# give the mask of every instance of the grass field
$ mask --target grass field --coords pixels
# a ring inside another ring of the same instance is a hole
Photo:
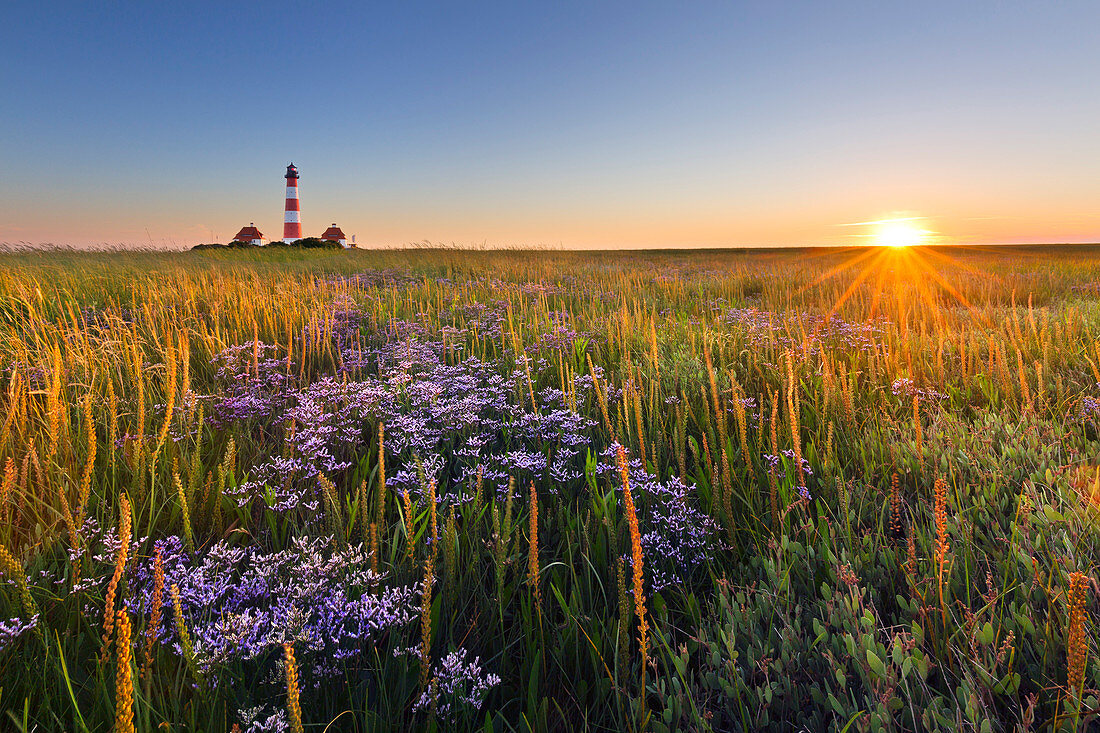
[[[743,730],[1067,730],[1087,728],[1100,707],[1092,623],[1100,545],[1100,247],[615,253],[411,251],[351,252],[25,253],[0,258],[0,729],[28,731]]]

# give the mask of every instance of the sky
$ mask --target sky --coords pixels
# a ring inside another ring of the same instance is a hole
[[[874,221],[913,220],[930,241],[951,244],[1100,241],[1100,8],[1095,1],[1025,2],[721,2],[243,3],[81,2],[23,3],[5,9],[0,72],[0,242],[175,247],[228,239],[252,221],[269,237],[281,238],[286,164],[299,166],[303,231],[316,236],[335,221],[363,247],[401,246],[418,242],[482,246],[593,248],[841,245],[873,242]]]

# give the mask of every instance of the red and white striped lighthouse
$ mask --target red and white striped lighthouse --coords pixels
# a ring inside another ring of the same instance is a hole
[[[292,162],[287,168],[286,177],[286,194],[283,239],[284,243],[290,243],[303,238],[300,214],[300,206],[298,194],[298,171]]]

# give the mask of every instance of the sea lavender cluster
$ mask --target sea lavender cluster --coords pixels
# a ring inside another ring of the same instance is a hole
[[[527,352],[533,354],[543,350],[553,350],[569,352],[573,351],[578,342],[583,342],[591,335],[579,333],[568,325],[559,324],[551,327],[547,330],[539,334],[538,339],[526,348]]]
[[[238,421],[269,418],[280,413],[284,406],[288,390],[292,383],[293,375],[289,359],[276,357],[280,347],[256,341],[228,347],[214,356],[213,361],[221,388],[220,392],[214,396],[211,416],[214,426],[222,426]]]
[[[1076,293],[1084,295],[1096,295],[1100,294],[1100,282],[1090,282],[1088,283],[1078,284],[1070,287],[1070,291]]]
[[[0,377],[9,382],[17,373],[30,389],[44,389],[48,384],[51,378],[51,370],[45,365],[34,365],[20,359],[13,359],[0,367]]]
[[[1083,395],[1080,399],[1077,410],[1075,412],[1075,416],[1079,421],[1084,422],[1100,423],[1100,399]]]
[[[775,474],[777,478],[786,478],[786,472],[784,458],[792,462],[796,459],[796,455],[792,449],[784,449],[780,451],[780,455],[764,454],[762,456],[768,466],[769,470],[775,470]],[[813,472],[810,464],[807,459],[801,458],[801,467],[802,473],[806,476],[812,476]]]
[[[255,547],[235,547],[221,541],[200,553],[188,553],[177,536],[154,543],[162,556],[166,588],[178,586],[182,613],[192,640],[196,665],[212,677],[228,664],[270,662],[284,643],[290,643],[311,662],[304,666],[313,682],[347,672],[382,632],[404,626],[417,616],[422,588],[418,585],[380,589],[381,578],[369,570],[369,554],[359,546],[340,547],[330,538],[296,537],[288,550],[266,553]],[[147,615],[151,611],[154,581],[153,563],[147,560],[138,568],[127,603],[131,611]],[[162,642],[172,644],[178,654],[184,653],[173,620],[172,600],[165,591],[163,621],[157,635]]]
[[[303,342],[307,342],[322,338],[329,338],[339,348],[346,348],[356,337],[364,320],[364,315],[356,303],[349,297],[342,295],[334,300],[329,307],[328,311],[313,319],[302,329],[300,337]]]
[[[239,710],[237,714],[242,733],[283,733],[291,729],[290,728],[285,709],[274,709],[268,705],[261,705],[247,709]]]
[[[474,657],[472,661],[467,661],[467,649],[459,649],[446,655],[432,671],[432,683],[414,704],[413,711],[433,710],[437,718],[455,723],[464,712],[475,712],[480,710],[489,691],[502,682],[498,675],[484,672],[478,657]]]
[[[0,620],[0,653],[3,653],[12,643],[26,632],[36,627],[39,619],[39,615],[35,615],[24,621],[18,617],[11,618],[7,620]]]
[[[735,404],[739,404],[746,412],[750,420],[755,421],[760,420],[760,416],[759,408],[756,397],[748,396],[744,397],[727,398],[726,403],[729,408],[734,408]],[[666,397],[666,404],[668,402]]]
[[[489,302],[478,302],[457,304],[443,315],[444,320],[450,320],[462,324],[467,331],[491,337],[499,337],[502,332],[502,326],[507,316],[507,301],[497,299]]]
[[[923,402],[935,402],[947,399],[947,395],[934,390],[918,388],[912,379],[904,378],[898,378],[893,381],[891,385],[891,391],[894,396],[908,398],[917,397],[918,401]]]
[[[715,550],[719,549],[718,526],[714,519],[696,507],[694,486],[685,485],[677,476],[663,482],[646,471],[639,459],[628,459],[628,473],[639,521],[640,540],[646,560],[647,574],[653,593],[685,582],[693,572],[713,559]],[[617,460],[618,445],[614,444],[601,454],[596,473],[607,477],[616,484],[620,484]],[[632,558],[628,555],[624,557],[630,565]]]
[[[533,392],[525,369],[516,369],[508,376],[502,376],[500,365],[473,357],[449,364],[457,346],[428,338],[421,324],[395,321],[383,343],[361,353],[364,365],[374,372],[354,381],[327,378],[286,394],[287,451],[252,468],[249,480],[233,491],[241,505],[257,497],[277,511],[318,509],[317,474],[331,475],[351,468],[364,444],[373,439],[379,422],[385,425],[385,446],[392,470],[389,481],[395,490],[422,492],[429,481],[435,481],[441,501],[459,501],[471,495],[477,476],[502,491],[511,476],[523,482],[548,479],[561,486],[580,479],[581,451],[590,444],[589,431],[596,423],[569,409],[560,388]],[[579,403],[590,398],[592,382],[590,375],[576,375],[572,387]]]
[[[83,558],[90,558],[93,562],[84,564],[80,582],[70,589],[69,594],[76,595],[102,588],[110,580],[120,545],[117,527],[102,527],[94,516],[87,516],[77,534],[80,539],[77,547],[69,547],[67,552],[71,563]],[[148,542],[149,537],[131,537],[128,555],[133,558]],[[91,603],[84,607],[85,614],[91,618],[101,617],[102,609]]]

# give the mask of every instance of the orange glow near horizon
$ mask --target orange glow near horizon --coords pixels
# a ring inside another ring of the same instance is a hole
[[[828,201],[798,206],[750,206],[709,201],[674,207],[588,204],[560,209],[553,217],[535,206],[499,211],[473,206],[463,211],[426,201],[407,210],[387,210],[374,204],[357,206],[352,200],[329,207],[329,193],[315,193],[303,215],[306,234],[319,234],[333,220],[363,248],[398,247],[425,241],[466,246],[592,249],[683,248],[914,245],[963,245],[1100,242],[1100,213],[1020,208],[1017,216],[969,215],[984,210],[957,205],[949,208],[921,207],[921,215],[892,212],[889,208]],[[200,242],[225,241],[252,220],[269,238],[281,232],[282,201],[225,200],[197,207],[206,223],[194,224],[194,210],[148,209],[146,204],[121,197],[117,201],[69,206],[66,200],[28,201],[16,208],[16,215],[0,220],[0,243],[49,243],[82,247],[100,244],[184,249]]]
[[[927,219],[921,216],[892,216],[894,217],[844,224],[840,226],[855,227],[865,230],[852,236],[865,239],[871,246],[893,248],[897,249],[924,245],[945,243],[944,238],[925,226]]]
[[[873,234],[873,241],[875,245],[897,248],[915,246],[927,243],[932,232],[922,228],[911,221],[905,220],[884,220],[876,223]]]

